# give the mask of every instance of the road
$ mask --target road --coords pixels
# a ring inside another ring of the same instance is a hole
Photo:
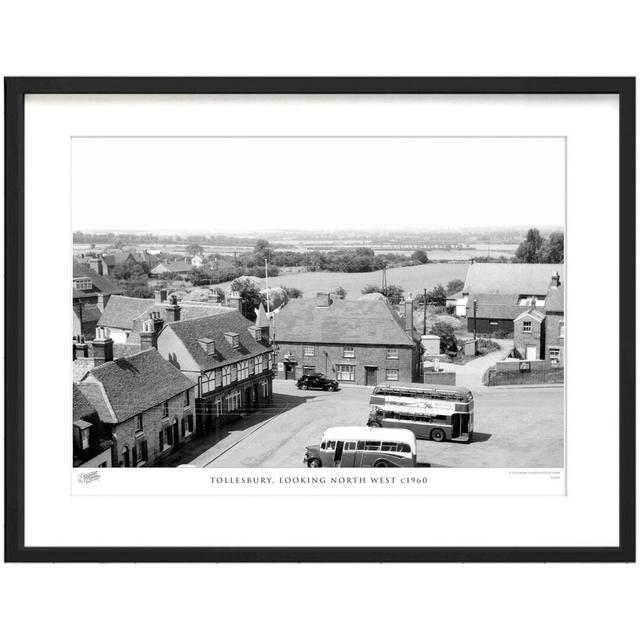
[[[475,433],[471,443],[418,441],[418,461],[430,465],[468,468],[482,467],[561,467],[564,463],[564,395],[562,386],[553,387],[485,388],[475,389]],[[188,463],[199,467],[260,468],[302,467],[306,445],[319,443],[324,430],[330,426],[343,425],[366,425],[371,387],[345,387],[337,393],[298,390],[293,382],[275,380],[274,385],[274,405],[268,413],[253,416],[230,427],[221,440],[204,450],[201,444],[189,454],[188,446],[182,451],[180,463]]]

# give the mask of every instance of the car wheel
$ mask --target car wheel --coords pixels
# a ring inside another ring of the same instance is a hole
[[[374,467],[378,468],[381,467],[388,467],[389,465],[384,460],[380,460],[375,463]]]
[[[441,429],[433,429],[431,432],[430,436],[433,441],[437,442],[441,442],[445,441],[446,437],[444,431]]]
[[[337,389],[333,384],[330,388],[330,391],[334,392],[338,390]]]
[[[306,390],[308,389],[308,385],[304,384],[303,384],[298,387],[302,390]]]
[[[307,461],[307,466],[310,468],[318,468],[322,466],[321,461],[316,458],[312,458]]]

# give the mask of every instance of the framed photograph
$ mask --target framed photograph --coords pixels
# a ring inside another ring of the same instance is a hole
[[[635,558],[635,79],[631,78],[9,78],[5,79],[6,351],[6,559],[10,561],[277,562],[632,562]]]

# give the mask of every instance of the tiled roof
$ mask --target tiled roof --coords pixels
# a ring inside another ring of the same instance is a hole
[[[84,277],[91,278],[93,287],[91,291],[83,291],[73,288],[73,298],[94,297],[97,293],[114,294],[120,294],[124,291],[118,285],[105,278],[97,273],[86,264],[80,262],[74,258],[73,263],[73,277],[76,278]]]
[[[119,253],[104,255],[104,253],[102,257],[104,262],[107,266],[112,267],[122,264],[127,261],[131,257],[135,262],[135,257],[129,252],[119,252]]]
[[[539,322],[543,321],[545,317],[545,314],[535,309],[527,309],[517,316],[514,320],[514,322],[526,317],[531,317]]]
[[[532,295],[545,295],[551,283],[551,279],[555,272],[559,272],[562,280],[564,279],[564,264],[558,264],[490,263],[475,263],[469,266],[463,291],[471,296],[482,294],[509,294]]]
[[[275,325],[275,337],[277,342],[367,344],[374,345],[413,345],[415,341],[404,331],[403,322],[387,303],[379,300],[335,300],[327,307],[318,307],[315,299],[293,299],[279,311]]]
[[[145,313],[147,309],[151,310],[155,303],[154,299],[147,299],[123,296],[113,296],[109,300],[101,317],[99,322],[100,326],[124,329],[132,329],[134,319]]]
[[[522,312],[524,307],[517,304],[518,298],[518,294],[502,295],[480,294],[481,295],[469,296],[467,301],[466,314],[467,318],[473,318],[474,312],[473,300],[477,300],[476,315],[477,318],[504,319],[514,319]]]
[[[73,384],[73,421],[79,420],[96,413],[95,409],[83,394],[80,388],[77,384]]]
[[[174,273],[183,273],[192,271],[194,268],[193,264],[182,262],[173,262],[169,263],[160,263],[152,269],[152,273],[162,273],[168,271]]]
[[[196,385],[167,361],[154,349],[148,349],[130,357],[118,359],[95,368],[88,373],[80,384],[82,392],[96,408],[101,420],[108,423],[118,423],[158,405]]]
[[[200,368],[204,371],[241,360],[253,355],[257,355],[269,352],[271,348],[266,341],[257,342],[251,335],[248,329],[253,324],[240,313],[233,310],[227,313],[190,320],[179,321],[168,325],[162,331],[172,331],[183,344]],[[216,355],[207,355],[198,341],[204,338],[214,339]],[[229,332],[238,334],[239,347],[235,350],[223,335]]]
[[[550,287],[547,293],[547,296],[545,300],[545,311],[549,312],[562,313],[564,312],[564,288],[561,282],[558,287]]]
[[[91,341],[88,341],[88,358],[80,357],[73,361],[72,370],[72,378],[74,382],[79,382],[87,372],[94,368],[94,360],[93,345]],[[137,343],[130,342],[124,343],[114,342],[113,347],[113,355],[114,359],[129,357],[140,352],[141,350],[138,334],[138,339]]]

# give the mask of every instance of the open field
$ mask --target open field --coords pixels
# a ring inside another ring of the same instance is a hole
[[[340,286],[346,289],[348,298],[354,299],[361,295],[361,291],[367,284],[382,285],[382,271],[360,273],[324,272],[306,272],[280,275],[269,279],[270,287],[280,286],[295,287],[302,290],[305,299],[315,296],[317,292],[330,291]],[[453,279],[465,280],[469,265],[464,263],[453,264],[439,263],[387,269],[387,284],[399,285],[404,289],[405,295],[411,293],[415,296],[425,288],[429,290],[439,283],[444,286]],[[230,283],[223,283],[217,286],[224,288]],[[261,280],[263,287],[265,280]]]

